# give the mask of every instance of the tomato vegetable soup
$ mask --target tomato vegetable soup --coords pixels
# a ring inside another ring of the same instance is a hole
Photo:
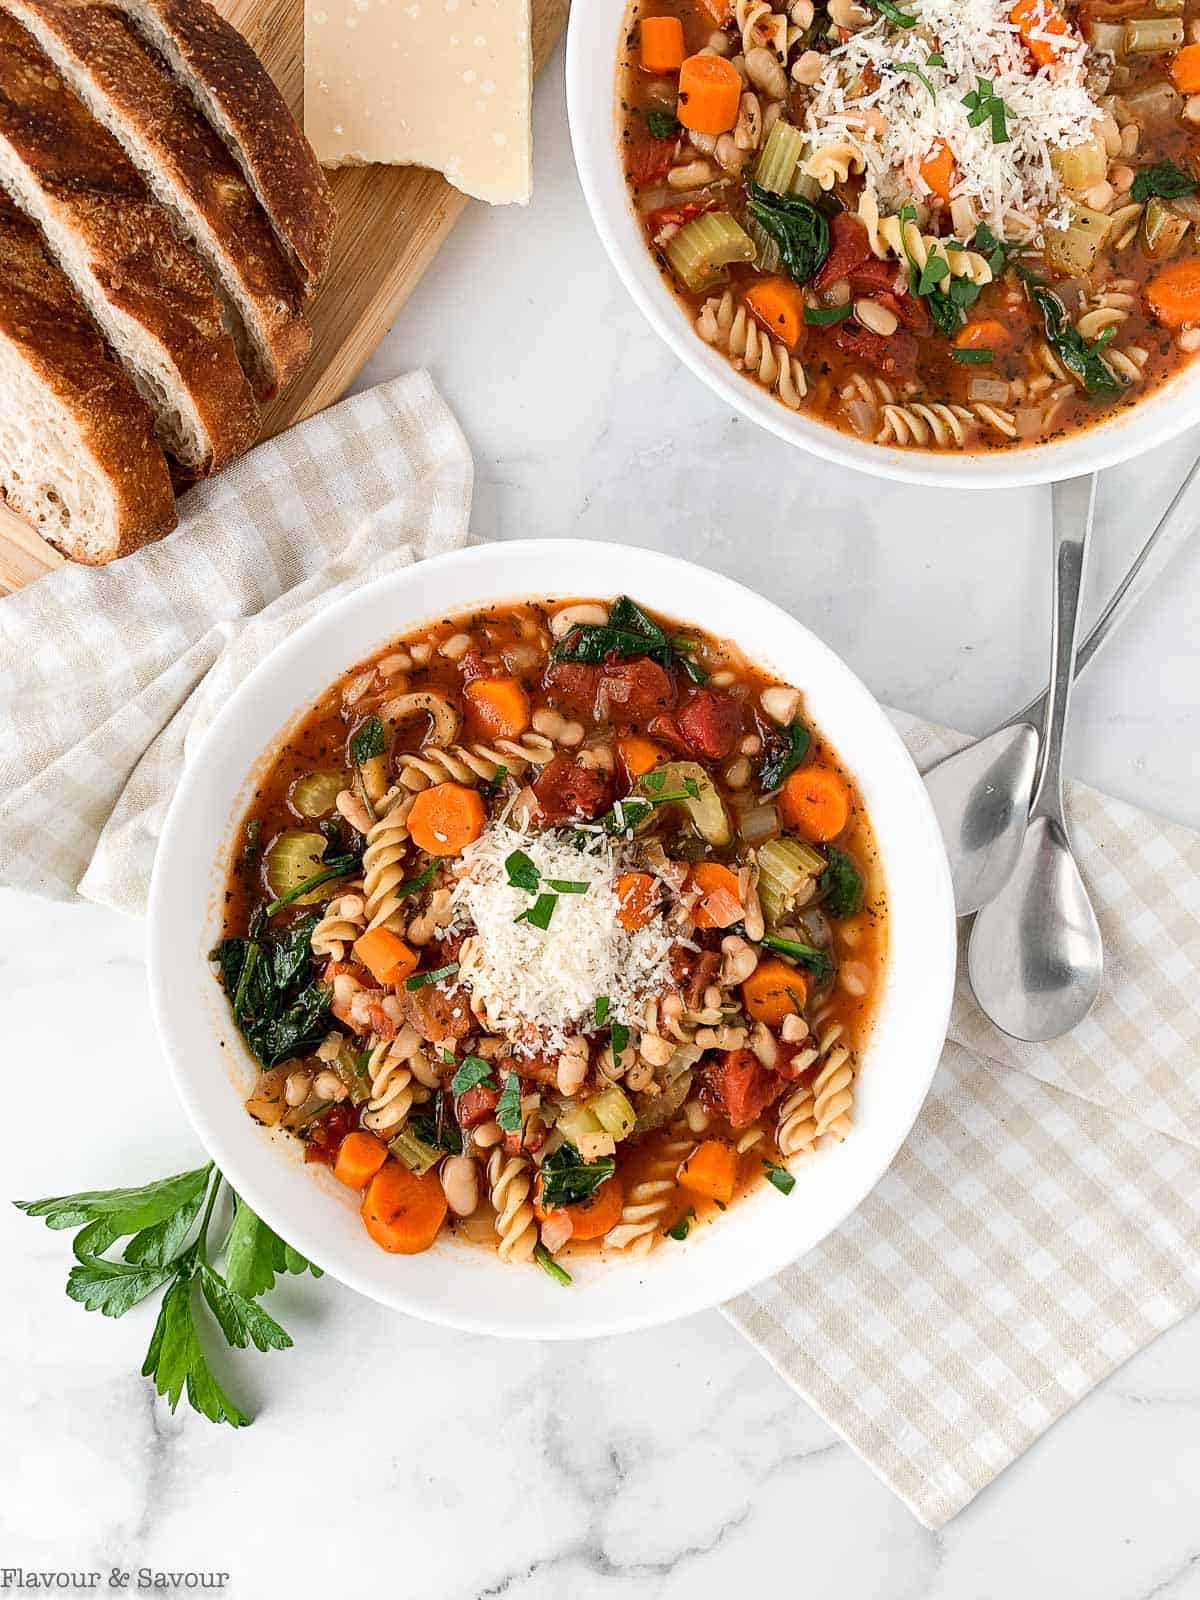
[[[246,1109],[262,1123],[288,1130],[360,1198],[363,1224],[382,1249],[403,1255],[426,1250],[445,1228],[493,1245],[504,1261],[537,1263],[565,1283],[573,1250],[640,1255],[712,1222],[747,1189],[770,1183],[785,1204],[795,1163],[851,1134],[856,1067],[881,987],[886,953],[886,897],[870,825],[853,779],[804,711],[802,692],[757,669],[736,647],[620,599],[508,604],[438,621],[394,642],[332,685],[272,755],[237,833],[214,967],[259,1072]]]
[[[926,449],[993,450],[1052,440],[1111,416],[1178,371],[1200,347],[1200,0],[712,0],[635,0],[628,12],[618,68],[622,154],[634,207],[664,276],[692,314],[697,335],[787,407],[879,444]]]

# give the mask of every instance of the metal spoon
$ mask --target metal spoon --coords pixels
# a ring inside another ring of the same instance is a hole
[[[950,860],[957,913],[962,916],[977,910],[995,897],[1013,872],[1027,823],[1037,763],[1038,729],[1045,717],[1048,690],[991,734],[940,762],[924,774]],[[1190,494],[1200,469],[1198,458],[1077,653],[1075,676],[1085,669],[1197,527],[1200,493]]]
[[[1103,945],[1100,929],[1072,853],[1063,812],[1062,759],[1074,675],[1079,615],[1098,482],[1094,475],[1053,485],[1054,610],[1049,701],[1028,824],[1013,873],[998,895],[976,915],[968,946],[968,974],[975,997],[986,1015],[1006,1033],[1030,1042],[1051,1039],[1068,1032],[1084,1018],[1099,994],[1103,972]]]

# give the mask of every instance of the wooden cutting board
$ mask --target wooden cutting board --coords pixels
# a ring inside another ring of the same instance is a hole
[[[267,439],[339,400],[370,357],[468,202],[438,174],[420,168],[367,167],[341,169],[329,174],[339,215],[329,274],[310,307],[314,336],[313,354],[302,375],[265,411],[261,438]],[[302,106],[303,54],[302,0],[213,0],[219,10],[243,32],[260,55],[299,120]],[[0,592],[17,590],[62,563],[63,558],[28,526],[0,506]],[[570,0],[532,0],[534,71],[545,65],[565,25]]]

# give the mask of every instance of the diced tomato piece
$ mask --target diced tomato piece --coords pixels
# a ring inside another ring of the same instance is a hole
[[[678,728],[684,742],[696,755],[713,760],[720,760],[731,753],[741,733],[743,722],[743,705],[741,700],[722,690],[696,689],[678,717]]]
[[[601,681],[599,700],[600,713],[623,727],[646,721],[658,712],[670,710],[676,704],[677,688],[673,674],[646,656],[622,660],[616,659],[605,664]]]
[[[663,228],[670,225],[681,226],[714,208],[717,204],[716,198],[707,200],[687,202],[659,208],[649,213],[647,219],[648,230],[652,237],[657,235]]]
[[[559,707],[581,715],[592,716],[602,673],[600,665],[574,662],[554,662],[546,670],[543,681],[546,688],[551,691]]]
[[[370,1004],[367,1009],[367,1013],[374,1031],[379,1038],[387,1041],[394,1040],[397,1031],[396,1024],[380,1004]]]
[[[708,1098],[726,1116],[734,1129],[745,1128],[782,1092],[783,1082],[779,1074],[763,1067],[751,1050],[725,1052],[702,1068]]]
[[[457,1100],[457,1117],[460,1128],[469,1129],[491,1119],[499,1099],[499,1091],[478,1083],[464,1092]]]
[[[627,172],[631,181],[639,188],[648,186],[662,180],[671,167],[677,143],[677,135],[662,139],[634,140],[627,149]]]
[[[776,1074],[786,1082],[795,1082],[807,1069],[803,1064],[806,1053],[814,1043],[811,1035],[800,1041],[792,1043],[779,1041],[775,1069]]]
[[[899,331],[886,338],[867,329],[843,323],[836,328],[834,338],[839,347],[853,358],[863,362],[887,377],[911,378],[915,373],[917,354],[917,342],[911,334]]]
[[[598,768],[583,766],[566,754],[557,756],[543,768],[532,786],[543,822],[549,825],[577,817],[593,817],[610,804],[614,790],[613,775]]]
[[[321,1163],[332,1167],[339,1147],[344,1137],[358,1125],[358,1111],[348,1100],[332,1106],[311,1124],[305,1142],[304,1159],[306,1163]]]
[[[883,292],[897,293],[898,286],[903,289],[905,282],[904,269],[894,260],[884,260],[873,257],[853,270],[847,275],[852,292],[871,295]]]
[[[846,276],[873,257],[866,226],[843,211],[833,218],[830,225],[831,242],[829,255],[813,280],[813,288],[819,292]]]
[[[672,975],[683,990],[685,1002],[690,1009],[698,1009],[705,989],[715,981],[721,965],[721,956],[717,952],[709,950],[694,951],[679,945],[673,947],[670,956]]]

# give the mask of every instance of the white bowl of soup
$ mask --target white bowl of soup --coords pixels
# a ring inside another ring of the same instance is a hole
[[[520,542],[456,552],[371,583],[310,621],[240,684],[191,759],[166,820],[150,895],[149,958],[153,1007],[177,1088],[201,1139],[246,1203],[307,1258],[380,1302],[436,1322],[513,1337],[578,1337],[653,1325],[718,1303],[785,1266],[832,1231],[880,1179],[918,1114],[943,1046],[955,966],[954,916],[946,860],[923,784],[897,735],[865,686],[806,626],[730,580],[660,554],[593,542]]]
[[[968,8],[943,0],[877,7],[836,0],[594,0],[571,13],[567,61],[569,119],[577,165],[593,220],[617,271],[648,320],[685,364],[731,406],[789,442],[870,473],[918,482],[994,488],[1071,477],[1135,456],[1200,420],[1200,392],[1191,363],[1200,338],[1200,31],[1196,0],[1160,7],[1058,8],[1049,0],[999,0]]]

